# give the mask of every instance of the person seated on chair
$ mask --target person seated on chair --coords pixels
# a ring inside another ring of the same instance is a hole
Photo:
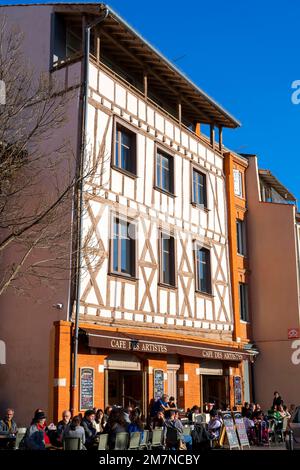
[[[74,416],[69,425],[65,427],[64,431],[63,429],[62,439],[70,437],[79,438],[81,439],[81,450],[84,450],[85,448],[84,446],[86,437],[85,436],[85,431],[83,427],[81,425],[81,420],[79,416],[77,415],[78,416]]]
[[[142,414],[139,408],[135,408],[132,412],[130,416],[131,422],[128,427],[127,431],[130,435],[131,432],[140,432],[141,434],[141,439],[143,439],[145,425],[143,421],[142,420]]]
[[[97,432],[95,427],[94,426],[95,414],[94,410],[87,410],[84,415],[84,417],[81,422],[81,426],[83,427],[85,434],[85,445],[87,449],[95,447],[96,443],[96,438]]]
[[[180,447],[180,441],[185,443],[187,450],[192,450],[192,437],[189,435],[184,435],[183,430],[183,426],[181,422],[177,417],[176,419],[176,413],[178,413],[178,410],[173,410],[173,409],[166,412],[166,418],[164,426],[164,430],[165,438],[167,438],[167,432],[168,428],[175,429],[177,432],[177,444],[179,449]],[[167,441],[167,447],[168,445],[174,450],[175,443],[168,443]]]
[[[36,411],[31,425],[26,435],[26,440],[25,445],[27,449],[36,450],[43,450],[53,447],[50,441],[47,431],[46,416],[43,411]]]
[[[193,422],[194,415],[200,414],[201,410],[200,412],[200,407],[196,405],[194,405],[190,410],[187,416],[190,422]]]
[[[213,409],[210,412],[210,420],[208,424],[208,432],[209,434],[211,439],[219,439],[221,430],[222,424],[221,420],[218,414],[217,410]]]
[[[105,426],[104,419],[104,413],[102,409],[97,409],[94,422],[93,424],[97,432],[97,434],[99,434],[103,432]]]
[[[7,408],[6,411],[4,418],[0,420],[0,432],[8,432],[12,435],[16,435],[18,431],[17,425],[13,418],[14,416],[14,410],[11,408]]]
[[[164,426],[165,420],[164,412],[162,411],[158,411],[155,417],[153,418],[152,423],[152,429],[158,428],[162,428]]]
[[[57,445],[61,445],[62,437],[64,432],[71,423],[71,412],[68,410],[64,410],[62,414],[62,420],[58,422],[56,429],[55,436],[56,442],[57,440]]]
[[[124,412],[121,408],[114,407],[111,411],[106,425],[104,431],[105,434],[108,434],[108,446],[110,450],[114,449],[115,445],[116,438],[116,434],[120,432],[127,432],[128,428],[128,424],[125,419]]]
[[[266,421],[262,412],[258,412],[260,413],[257,413],[253,420],[255,427],[257,442],[259,444],[265,444],[269,442],[269,439],[268,424]]]

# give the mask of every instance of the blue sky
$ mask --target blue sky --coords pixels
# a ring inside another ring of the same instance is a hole
[[[299,0],[243,0],[213,0],[192,0],[184,2],[177,0],[152,1],[124,0],[110,0],[109,5],[139,32],[197,84],[238,119],[242,124],[242,128],[235,130],[226,130],[224,134],[224,142],[226,146],[238,152],[258,154],[260,167],[270,169],[283,184],[300,200],[300,105],[293,105],[291,99],[292,92],[291,83],[295,80],[300,80],[300,41],[299,30],[300,4]],[[23,2],[0,0],[2,4]],[[40,3],[37,1],[31,1],[25,3]]]

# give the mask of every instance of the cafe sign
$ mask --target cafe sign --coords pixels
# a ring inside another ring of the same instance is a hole
[[[184,343],[160,342],[153,341],[147,338],[128,338],[117,336],[112,336],[98,332],[97,330],[88,331],[88,345],[93,348],[99,348],[150,354],[176,354],[215,360],[232,361],[241,361],[249,358],[249,354],[232,350],[208,348],[204,345],[193,343]]]

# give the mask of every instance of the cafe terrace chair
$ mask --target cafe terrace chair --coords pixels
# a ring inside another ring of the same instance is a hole
[[[140,448],[141,436],[142,433],[138,431],[134,432],[131,432],[130,435],[129,445],[128,449],[131,450],[137,450]]]
[[[16,436],[16,440],[14,449],[17,450],[19,449],[19,446],[22,440],[26,433],[27,429],[28,428],[18,428],[18,432]]]
[[[186,424],[183,427],[183,435],[191,435],[191,429],[190,425]]]
[[[108,434],[100,434],[99,438],[98,449],[99,450],[107,450],[108,446]]]
[[[152,433],[152,436],[151,449],[156,448],[163,448],[163,432],[164,432],[162,428],[161,429],[155,428]]]
[[[114,450],[126,450],[128,447],[129,436],[127,432],[118,432],[120,433],[116,433],[116,438]]]
[[[149,430],[144,430],[142,435],[139,448],[141,450],[150,448],[149,447]]]
[[[81,450],[82,448],[81,438],[73,437],[65,437],[63,440],[63,449],[66,450],[70,451],[77,450]]]

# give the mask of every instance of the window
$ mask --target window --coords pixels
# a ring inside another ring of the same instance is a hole
[[[245,256],[246,254],[246,246],[245,227],[245,222],[242,220],[238,219],[236,220],[237,238],[237,250],[238,254]]]
[[[206,209],[207,205],[207,196],[206,191],[207,193],[206,184],[206,175],[194,169],[193,170],[193,190],[192,199],[193,203],[204,206]]]
[[[211,294],[212,290],[211,289],[211,279],[210,256],[210,251],[205,248],[196,248],[196,274],[197,290],[204,293]]]
[[[115,273],[130,276],[135,276],[135,227],[133,223],[118,217],[113,217],[112,226],[111,266],[111,271]]]
[[[174,194],[174,186],[173,161],[173,157],[169,155],[158,149],[156,159],[156,186],[166,192]]]
[[[247,284],[243,283],[239,283],[239,291],[240,311],[240,316],[241,320],[245,321],[249,321],[248,310],[248,288]]]
[[[173,237],[166,233],[161,232],[160,256],[161,265],[160,276],[161,283],[172,286],[175,286],[175,241]]]
[[[233,170],[234,186],[234,194],[237,196],[241,197],[243,196],[242,179],[242,175],[240,171],[235,169]]]
[[[116,167],[120,169],[135,175],[136,173],[136,134],[130,130],[123,126],[118,123],[116,125],[115,154],[115,159],[114,163]]]

